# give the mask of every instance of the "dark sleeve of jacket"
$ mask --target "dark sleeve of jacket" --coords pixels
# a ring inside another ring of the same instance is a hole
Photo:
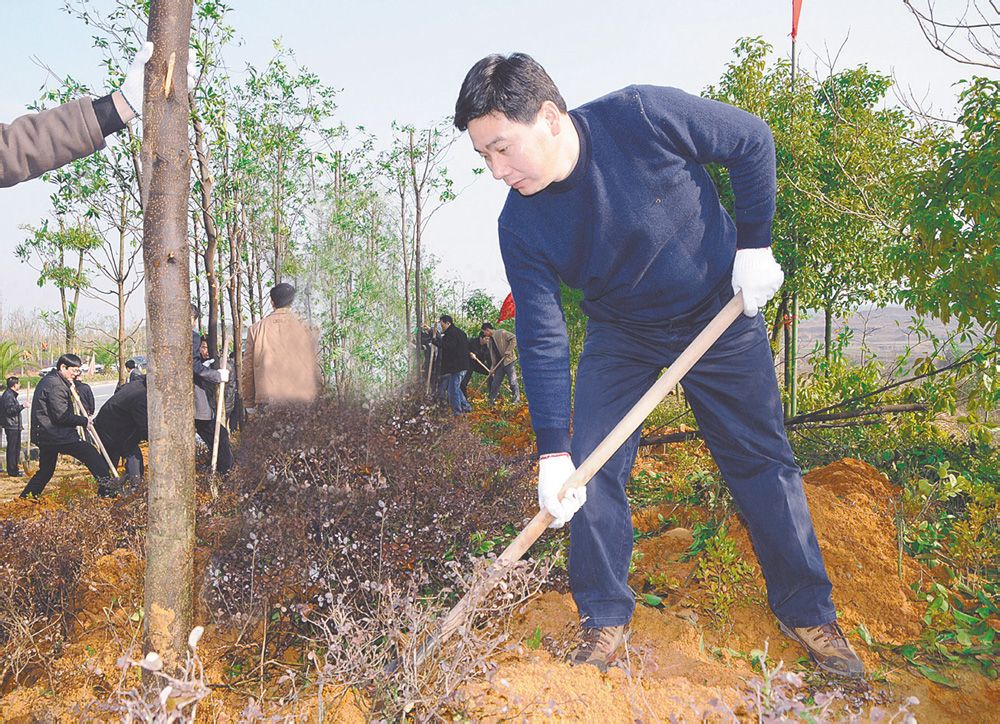
[[[104,137],[124,127],[109,95],[96,100],[89,97],[83,97],[52,109],[19,117],[8,125],[0,124],[0,187],[8,187],[39,176],[74,160],[92,154],[105,146]]]
[[[89,384],[78,382],[76,384],[77,391],[85,409],[89,415],[93,415],[96,409],[96,403],[93,391]]]
[[[19,429],[22,427],[21,420],[21,403],[19,402],[17,393],[11,389],[7,389],[0,398],[0,414],[2,417],[3,427],[7,429]]]

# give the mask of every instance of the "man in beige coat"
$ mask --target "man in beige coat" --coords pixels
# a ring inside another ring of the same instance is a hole
[[[143,99],[144,66],[151,56],[154,43],[146,42],[131,64],[121,88],[106,96],[95,99],[83,97],[54,108],[37,113],[21,116],[8,125],[0,123],[0,187],[8,187],[33,178],[104,148],[106,136],[121,130],[141,111]]]
[[[486,343],[490,352],[491,368],[495,368],[490,384],[489,399],[490,404],[494,403],[499,393],[503,380],[507,379],[512,391],[514,405],[521,401],[516,371],[516,338],[514,334],[502,329],[495,329],[491,323],[487,322],[482,324],[481,329],[486,338]]]
[[[247,334],[240,383],[240,391],[245,408],[253,408],[260,404],[311,403],[317,398],[321,386],[316,343],[312,333],[290,308],[294,299],[295,289],[290,284],[280,283],[269,292],[274,312],[252,325]]]

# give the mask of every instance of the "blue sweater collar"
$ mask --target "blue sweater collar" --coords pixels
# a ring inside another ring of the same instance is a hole
[[[578,110],[573,110],[568,113],[576,129],[580,144],[580,152],[575,166],[570,175],[561,181],[551,183],[546,190],[555,193],[563,193],[573,188],[588,174],[591,158],[591,142],[588,128],[578,117]]]

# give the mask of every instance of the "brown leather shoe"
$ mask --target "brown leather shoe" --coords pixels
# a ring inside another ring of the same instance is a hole
[[[571,655],[569,660],[572,665],[590,664],[598,668],[601,672],[605,672],[619,657],[623,650],[628,638],[625,625],[608,627],[582,628],[579,637],[578,645]]]
[[[818,626],[806,627],[789,627],[779,621],[779,628],[786,635],[795,640],[804,647],[813,661],[822,669],[835,675],[854,678],[862,678],[865,674],[864,665],[848,641],[836,621]]]

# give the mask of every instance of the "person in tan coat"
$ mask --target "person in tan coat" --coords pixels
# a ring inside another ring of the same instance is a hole
[[[51,109],[19,117],[9,124],[0,124],[0,187],[10,187],[38,176],[104,148],[106,136],[123,129],[141,111],[143,99],[144,65],[152,55],[153,43],[147,41],[133,61],[120,89],[100,98],[83,97]]]
[[[495,329],[491,323],[487,322],[481,325],[482,332],[485,337],[490,356],[491,368],[495,369],[490,382],[489,399],[490,404],[494,404],[499,394],[502,383],[506,378],[511,388],[514,404],[520,404],[520,394],[516,370],[516,338],[513,333],[500,329]]]
[[[316,342],[311,331],[290,309],[296,291],[290,284],[282,283],[271,289],[270,295],[274,311],[251,326],[247,334],[240,381],[240,393],[246,408],[252,408],[262,404],[311,403],[318,397],[320,386],[320,377]]]

